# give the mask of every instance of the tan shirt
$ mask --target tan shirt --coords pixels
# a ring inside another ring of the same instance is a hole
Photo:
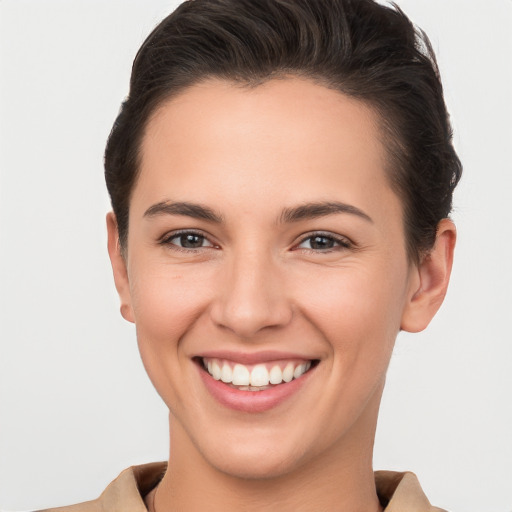
[[[166,462],[160,462],[131,467],[123,471],[105,490],[98,499],[80,504],[64,507],[48,509],[40,512],[147,512],[143,498],[148,493],[159,483],[166,469]],[[375,477],[378,496],[382,504],[386,507],[384,512],[447,512],[431,505],[423,492],[415,475],[409,472],[403,473],[388,471],[376,471]]]

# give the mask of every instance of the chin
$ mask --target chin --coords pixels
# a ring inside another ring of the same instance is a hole
[[[271,429],[257,428],[242,429],[241,432],[232,431],[223,435],[214,435],[206,439],[203,437],[196,445],[196,449],[209,466],[226,475],[235,478],[249,480],[265,480],[283,477],[298,470],[316,455],[314,453],[323,451],[324,446],[314,446],[319,443],[313,440],[322,436],[306,436],[302,429],[283,433],[280,428],[278,432]],[[309,446],[309,450],[304,450],[305,446]],[[313,437],[308,444],[308,437]]]
[[[248,453],[230,453],[219,459],[207,461],[223,474],[235,478],[247,480],[263,480],[280,478],[292,472],[296,469],[301,466],[301,458],[289,455],[287,456],[276,450],[270,450],[264,453],[260,452]]]

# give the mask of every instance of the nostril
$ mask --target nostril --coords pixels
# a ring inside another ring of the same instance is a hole
[[[232,331],[239,337],[243,339],[249,339],[253,337],[261,331],[270,328],[276,328],[283,327],[291,322],[292,316],[292,311],[290,306],[285,303],[278,304],[276,301],[264,301],[260,299],[257,301],[241,300],[234,304],[217,304],[212,309],[212,319],[218,327]]]
[[[280,327],[289,323],[292,316],[292,308],[286,296],[284,283],[280,282],[282,276],[275,274],[267,252],[264,254],[240,255],[229,271],[224,277],[223,285],[217,290],[216,298],[211,304],[210,314],[213,321],[218,327],[232,331],[240,338],[249,339],[262,330],[271,327]]]

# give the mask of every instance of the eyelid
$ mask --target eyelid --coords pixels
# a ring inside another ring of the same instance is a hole
[[[301,250],[316,253],[325,253],[342,250],[350,249],[355,247],[355,245],[348,237],[330,232],[320,231],[316,231],[308,233],[301,235],[299,240],[293,247],[294,250]],[[301,248],[300,245],[310,239],[315,237],[324,237],[332,240],[338,245],[335,247],[323,250],[319,249],[315,249]]]
[[[204,231],[192,228],[184,228],[167,232],[158,239],[157,242],[160,245],[172,246],[174,249],[182,251],[191,252],[196,252],[202,249],[215,248],[219,248],[219,245],[212,241],[213,237]],[[210,245],[192,249],[179,246],[171,243],[173,239],[186,234],[191,234],[199,236],[204,238]]]
[[[184,228],[167,232],[156,241],[160,245],[172,246],[173,249],[188,252],[196,252],[202,249],[216,248],[220,248],[219,244],[215,243],[212,239],[213,238],[210,234],[198,229],[190,228]],[[355,244],[346,236],[324,231],[313,231],[302,235],[298,241],[293,245],[292,250],[300,250],[315,253],[324,253],[355,248]],[[210,245],[200,247],[191,249],[191,248],[182,247],[176,244],[170,243],[173,239],[185,234],[193,234],[204,238]],[[324,237],[332,240],[337,244],[335,247],[326,249],[315,249],[301,248],[300,245],[315,237]]]

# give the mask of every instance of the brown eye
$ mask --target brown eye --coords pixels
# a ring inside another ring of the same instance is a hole
[[[176,237],[179,241],[179,245],[184,248],[188,248],[192,249],[202,247],[205,239],[203,236],[191,233],[187,234],[183,234]]]
[[[348,240],[331,235],[323,234],[315,234],[309,236],[302,241],[298,246],[298,248],[321,252],[346,248],[349,248],[351,245]]]
[[[323,236],[315,236],[310,238],[309,243],[311,249],[318,250],[322,250],[329,249],[333,248],[336,244],[335,240],[329,237]]]
[[[213,245],[205,236],[198,233],[192,232],[182,232],[178,233],[175,233],[162,240],[163,244],[179,248],[192,250],[196,249],[200,249],[206,247],[213,247]]]

